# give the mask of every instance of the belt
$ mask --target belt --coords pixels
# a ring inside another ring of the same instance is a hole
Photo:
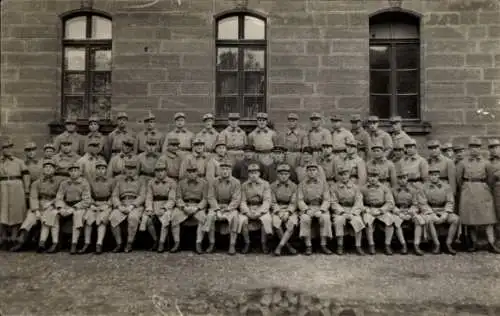
[[[178,180],[179,178],[179,176],[171,176],[167,174],[168,177],[172,179]]]
[[[380,182],[388,182],[391,180],[388,178],[382,178],[384,179],[379,179]]]
[[[343,207],[353,207],[354,203],[341,203],[339,204]]]
[[[226,146],[228,150],[242,150],[243,147],[241,146]]]
[[[3,176],[5,177],[0,177],[0,181],[18,180],[21,180],[22,178],[22,176]]]
[[[166,201],[168,200],[168,196],[154,196],[153,199],[153,201]]]
[[[277,204],[283,206],[289,205],[290,203],[290,201],[277,201]]]
[[[55,172],[56,177],[57,176],[60,176],[69,177],[69,172],[57,171],[59,172]]]
[[[81,200],[77,201],[66,201],[65,203],[69,206],[71,207],[75,205],[81,201]]]
[[[314,206],[318,206],[322,204],[322,200],[320,199],[316,199],[314,200],[306,201],[306,203]]]
[[[184,151],[191,151],[191,148],[189,147],[179,147],[179,150]]]
[[[39,199],[44,200],[50,200],[55,198],[56,196],[56,195],[40,194],[39,197]]]
[[[300,154],[301,150],[299,149],[287,149],[287,152],[299,152]]]
[[[395,205],[399,208],[410,208],[411,205],[405,204],[397,204]]]
[[[93,197],[94,201],[98,202],[102,202],[110,200],[109,199],[109,197],[94,197],[94,199]]]
[[[262,201],[258,202],[254,201],[250,202],[247,202],[247,205],[252,206],[261,205],[262,203]]]
[[[186,203],[198,203],[202,200],[196,199],[187,199],[183,201]]]
[[[322,152],[322,149],[320,148],[313,148],[312,151],[315,152]]]
[[[326,178],[327,181],[335,181],[335,178],[333,177],[329,178]]]
[[[120,196],[120,199],[125,200],[133,200],[137,198],[137,196],[135,195],[123,195],[125,196]]]
[[[112,150],[112,153],[119,153],[122,151],[119,149],[116,149]]]
[[[354,174],[349,177],[353,178],[358,179],[358,175],[356,174]]]
[[[144,176],[153,177],[155,176],[154,172],[150,173],[152,172],[140,172],[140,175]]]
[[[437,204],[429,203],[429,206],[435,208],[441,208],[445,207],[446,203],[441,203]]]
[[[412,179],[408,179],[408,182],[422,182],[423,181],[422,178],[416,178]]]
[[[116,172],[113,172],[113,175],[114,177],[119,175],[122,173],[118,171],[114,171]]]
[[[257,153],[261,153],[266,154],[271,152],[271,150],[259,150],[255,149],[256,154]]]
[[[220,204],[230,204],[231,201],[229,200],[221,200],[217,202]]]
[[[366,206],[370,207],[374,207],[378,208],[383,206],[385,203],[380,203],[382,204],[369,204]]]
[[[464,178],[463,181],[466,182],[486,182],[486,180],[484,179],[472,179]]]

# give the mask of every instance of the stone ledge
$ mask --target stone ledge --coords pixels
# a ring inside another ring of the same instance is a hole
[[[64,130],[64,121],[61,120],[57,121],[53,121],[49,123],[50,135],[53,136],[61,134]],[[105,135],[109,134],[112,130],[116,128],[116,124],[109,120],[99,120],[99,131]],[[77,132],[80,134],[85,135],[89,133],[88,126],[88,120],[77,120]]]
[[[410,121],[408,122],[403,122],[403,129],[407,134],[412,135],[427,135],[431,133],[432,131],[432,126],[430,122],[426,121]],[[390,132],[391,127],[389,121],[387,120],[381,120],[379,124],[379,127],[384,130],[388,132]]]

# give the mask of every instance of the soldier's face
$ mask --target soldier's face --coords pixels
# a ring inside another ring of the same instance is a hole
[[[197,175],[197,170],[188,170],[187,175],[188,179],[192,180],[196,179]]]
[[[67,154],[68,153],[71,151],[71,143],[68,144],[66,143],[62,144],[61,145],[61,150],[62,152]]]
[[[149,119],[151,120],[146,121],[146,128],[149,130],[151,130],[155,128],[156,123],[154,119]]]
[[[64,126],[66,126],[66,130],[69,132],[74,132],[76,128],[76,124],[72,123],[68,123]]]
[[[405,146],[405,150],[408,155],[413,155],[417,153],[417,151],[416,146],[412,145],[410,146]]]
[[[95,132],[98,131],[99,127],[99,124],[97,122],[93,122],[93,121],[89,123],[89,129],[91,132]]]
[[[160,169],[158,170],[159,169],[155,170],[155,175],[157,179],[161,179],[165,178],[166,174],[166,170],[164,169]]]
[[[251,171],[250,170],[248,174],[249,178],[249,179],[254,180],[258,179],[260,175],[260,172],[255,170]]]
[[[330,155],[333,151],[333,147],[331,146],[322,146],[322,151],[324,155]]]
[[[403,157],[404,153],[405,152],[401,149],[394,149],[393,151],[394,157],[398,159]]]
[[[227,151],[227,147],[223,145],[220,145],[216,147],[215,150],[218,155],[221,156],[221,157],[226,155]]]
[[[480,148],[482,147],[478,146],[469,146],[469,148],[470,154],[478,156],[480,153]]]
[[[465,150],[463,149],[461,149],[456,151],[455,150],[454,154],[456,158],[463,159],[463,158],[465,154]]]
[[[254,154],[253,153],[253,152],[248,150],[244,152],[244,155],[245,159],[252,159]]]
[[[429,155],[433,157],[437,157],[440,153],[441,152],[439,147],[435,146],[431,147],[428,147]]]
[[[136,172],[136,168],[132,167],[126,167],[125,172],[126,176],[132,177],[135,176]]]
[[[335,121],[337,120],[333,121],[332,120],[332,125],[333,129],[339,129],[341,126],[341,121]]]
[[[351,121],[351,127],[352,129],[356,129],[360,127],[361,127],[361,121]]]
[[[405,186],[406,185],[408,181],[408,177],[406,175],[404,176],[399,176],[398,179],[398,184],[402,186]]]
[[[223,178],[227,178],[231,176],[231,173],[232,171],[230,167],[225,166],[221,168],[221,175]]]
[[[179,148],[179,145],[175,144],[172,144],[168,145],[167,149],[171,152],[177,152]]]
[[[376,148],[372,149],[372,154],[374,158],[382,158],[383,156],[383,150],[380,148]]]
[[[432,183],[436,183],[438,182],[440,178],[440,174],[437,172],[432,172],[429,174],[429,178]]]
[[[494,147],[489,147],[490,155],[495,156],[500,156],[500,146],[492,146]]]
[[[44,157],[47,158],[52,158],[54,154],[54,150],[52,148],[48,148],[44,150]]]
[[[147,152],[152,153],[150,152],[155,152],[156,150],[156,144],[147,144],[146,149]]]
[[[316,128],[320,126],[321,124],[321,120],[318,118],[313,118],[309,121],[311,121],[311,126],[314,128]]]
[[[69,170],[70,177],[73,179],[75,179],[79,177],[80,176],[80,172],[79,168],[73,168]]]
[[[292,128],[296,128],[298,124],[298,121],[294,119],[288,119],[288,127],[294,129]]]
[[[373,184],[377,183],[378,181],[378,175],[375,175],[371,174],[373,175],[368,175],[367,179],[368,183]]]
[[[352,155],[356,153],[357,153],[357,147],[355,146],[347,146],[347,149],[346,150],[347,154]]]
[[[133,147],[134,146],[131,146],[128,144],[123,143],[122,146],[123,151],[126,153],[128,153],[132,151]]]
[[[267,125],[267,120],[265,119],[258,119],[257,122],[258,127],[261,128],[265,128]]]
[[[402,129],[401,123],[399,122],[394,122],[396,123],[392,123],[392,130],[396,132],[400,132]]]
[[[122,127],[126,127],[128,121],[127,118],[122,118],[124,117],[120,118],[117,120],[117,124],[118,126],[124,128]]]
[[[202,153],[204,149],[204,144],[195,144],[194,143],[193,148],[196,153]]]
[[[304,153],[303,156],[303,162],[307,164],[308,163],[312,160],[312,155],[309,153]]]
[[[368,123],[368,128],[371,130],[376,130],[378,127],[378,122],[371,121],[369,122]]]
[[[350,177],[350,173],[348,172],[342,172],[340,175],[340,179],[343,183],[347,183],[345,182],[349,181]]]
[[[347,152],[345,151],[340,151],[336,154],[342,159],[345,159],[347,155]]]
[[[280,151],[281,152],[272,152],[272,158],[274,162],[283,162],[285,159],[285,155],[284,153]]]
[[[214,121],[215,120],[210,119],[206,119],[205,121],[204,119],[204,124],[205,128],[210,129],[213,127]]]
[[[47,164],[43,166],[43,171],[44,175],[49,176],[53,175],[55,172],[55,167],[53,165]]]
[[[34,149],[30,149],[26,150],[26,157],[30,158],[34,158],[36,155],[36,150]]]
[[[106,170],[108,169],[104,166],[99,166],[96,168],[96,172],[97,176],[105,176],[106,174]]]
[[[178,117],[175,121],[175,125],[177,128],[181,128],[184,127],[185,123],[185,119],[181,117],[179,119]]]
[[[240,120],[229,120],[229,126],[233,128],[238,127],[239,121]]]
[[[307,171],[306,172],[308,177],[310,178],[314,178],[318,177],[318,168],[307,168]]]
[[[93,155],[96,155],[98,153],[99,149],[99,147],[94,145],[90,146],[88,146],[88,152]]]
[[[284,182],[288,181],[289,177],[290,177],[290,173],[286,171],[282,171],[278,173],[278,177],[279,181]]]

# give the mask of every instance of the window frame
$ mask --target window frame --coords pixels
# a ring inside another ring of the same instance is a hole
[[[265,15],[255,11],[244,8],[242,9],[236,9],[223,12],[214,16],[215,52],[214,56],[215,72],[214,106],[218,119],[227,119],[228,113],[221,113],[218,108],[218,102],[219,98],[227,97],[227,95],[219,95],[217,91],[218,78],[219,72],[225,72],[217,69],[218,52],[219,48],[238,48],[237,77],[236,81],[237,85],[236,105],[242,120],[256,120],[255,116],[244,115],[246,111],[244,103],[245,96],[250,97],[263,97],[262,111],[267,112],[268,96],[268,21]],[[255,94],[253,95],[245,93],[245,84],[244,51],[247,49],[252,49],[263,50],[264,54],[264,69],[262,70],[264,78],[264,83],[263,94]],[[245,17],[250,17],[258,19],[264,23],[264,39],[244,39],[245,31]],[[219,23],[224,20],[233,17],[238,17],[238,39],[219,39]]]

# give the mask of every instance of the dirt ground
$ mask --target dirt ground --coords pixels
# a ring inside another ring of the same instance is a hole
[[[500,315],[500,257],[483,252],[472,254],[462,253],[454,257],[447,255],[405,256],[397,255],[390,257],[382,255],[361,257],[350,255],[341,257],[316,254],[312,256],[275,257],[256,254],[229,256],[223,253],[199,256],[186,251],[176,254],[159,254],[141,251],[128,254],[114,254],[69,256],[66,252],[51,255],[29,252],[16,254],[0,252],[0,315],[272,315],[487,315]]]

